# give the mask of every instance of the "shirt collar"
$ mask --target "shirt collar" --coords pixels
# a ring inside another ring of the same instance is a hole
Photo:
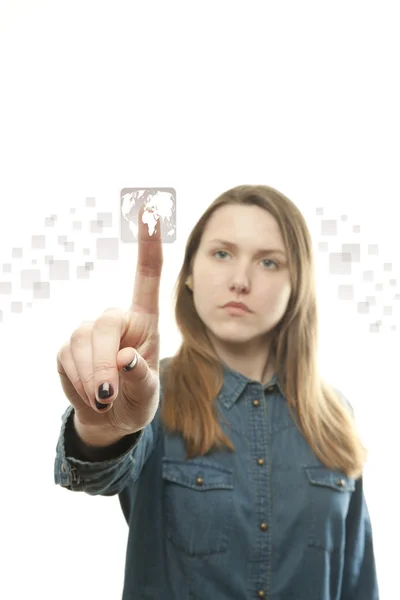
[[[218,398],[228,410],[236,403],[236,402],[244,391],[247,386],[255,391],[253,392],[263,395],[267,393],[279,392],[284,396],[283,390],[276,372],[273,376],[266,384],[262,384],[258,381],[251,379],[244,375],[232,369],[222,362],[224,377],[224,382],[220,392]]]

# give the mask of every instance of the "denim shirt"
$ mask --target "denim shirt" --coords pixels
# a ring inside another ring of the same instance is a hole
[[[287,403],[276,374],[265,386],[224,366],[224,384],[217,398],[222,428],[235,445],[235,452],[224,449],[213,450],[205,456],[187,459],[181,435],[166,433],[157,414],[130,448],[117,458],[100,462],[86,462],[65,454],[65,426],[74,413],[71,406],[64,412],[55,462],[55,483],[71,490],[106,496],[117,495],[129,528],[126,558],[123,600],[252,600],[379,600],[371,524],[363,489],[363,478],[354,480],[338,470],[331,470],[320,462],[290,416]]]

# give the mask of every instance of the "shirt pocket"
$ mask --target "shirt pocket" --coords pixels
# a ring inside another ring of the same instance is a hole
[[[233,515],[233,475],[232,471],[223,466],[203,458],[184,460],[163,457],[162,474],[164,482],[164,503],[166,534],[171,543],[189,555],[206,555],[225,552],[229,546],[231,535]]]
[[[346,533],[346,519],[352,494],[355,489],[355,480],[346,476],[343,472],[318,466],[305,467],[309,485],[308,528],[308,546],[320,548],[331,552],[344,549]]]

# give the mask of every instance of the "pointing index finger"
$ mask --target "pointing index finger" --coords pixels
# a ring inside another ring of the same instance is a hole
[[[139,210],[138,219],[138,259],[137,263],[132,304],[132,308],[142,312],[157,314],[159,313],[159,291],[163,259],[160,220],[153,212],[153,216],[145,213],[145,209],[143,205]],[[152,235],[148,232],[150,227]]]

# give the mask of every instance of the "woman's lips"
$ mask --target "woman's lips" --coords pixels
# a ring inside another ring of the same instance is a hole
[[[227,303],[223,308],[232,314],[245,314],[251,312],[246,305],[235,303]]]

